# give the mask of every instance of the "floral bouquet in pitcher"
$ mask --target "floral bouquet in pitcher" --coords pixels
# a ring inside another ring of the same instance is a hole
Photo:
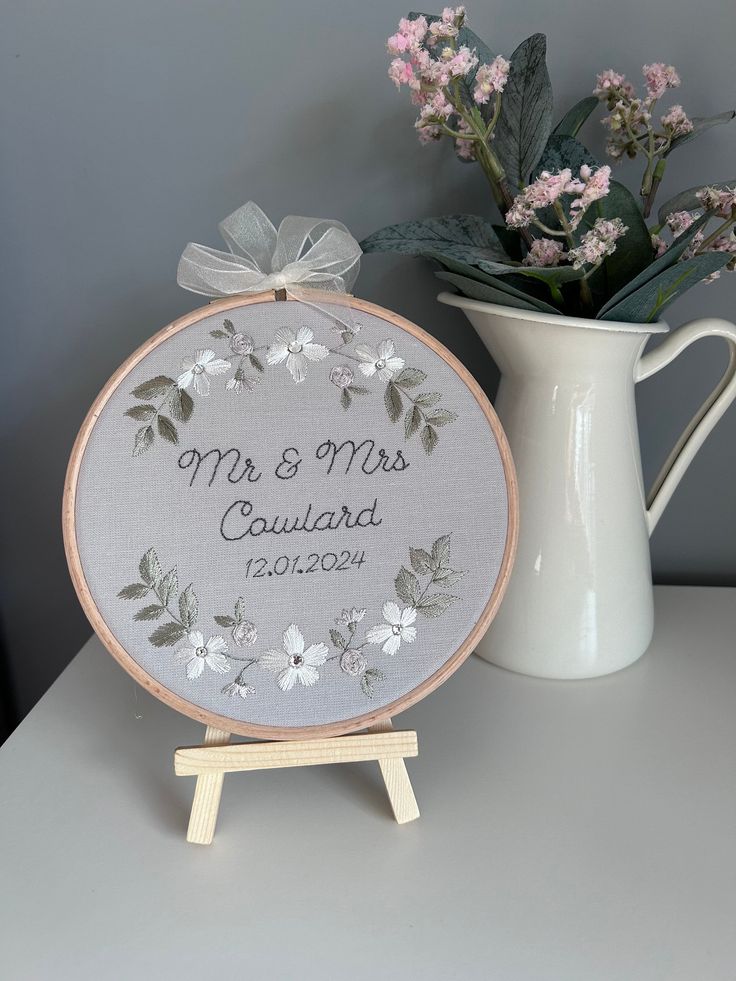
[[[653,210],[670,154],[710,127],[733,120],[732,109],[710,118],[690,117],[680,104],[661,103],[681,83],[676,68],[660,63],[645,65],[641,90],[610,68],[599,75],[591,95],[578,102],[554,125],[552,89],[545,61],[546,39],[539,33],[522,42],[509,59],[495,54],[466,26],[464,7],[446,8],[440,16],[411,13],[388,40],[390,79],[400,88],[406,86],[419,112],[415,125],[421,143],[451,140],[460,161],[480,164],[502,221],[494,223],[483,215],[450,215],[393,225],[377,231],[361,243],[364,252],[387,251],[430,257],[442,267],[436,274],[469,298],[530,310],[615,321],[650,323],[677,297],[699,281],[712,282],[724,270],[736,267],[736,180],[685,189]],[[582,126],[599,105],[604,107],[608,157],[616,164],[627,159],[639,164],[643,172],[638,200],[577,138]]]

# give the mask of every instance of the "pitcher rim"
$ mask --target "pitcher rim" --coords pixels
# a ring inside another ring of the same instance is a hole
[[[436,298],[447,305],[484,312],[489,312],[510,318],[545,323],[550,323],[562,326],[583,327],[606,331],[615,331],[625,333],[635,333],[658,334],[667,333],[670,329],[666,322],[659,320],[652,323],[640,323],[605,321],[587,318],[566,316],[562,314],[549,314],[539,311],[511,307],[473,299],[457,294],[441,291]]]

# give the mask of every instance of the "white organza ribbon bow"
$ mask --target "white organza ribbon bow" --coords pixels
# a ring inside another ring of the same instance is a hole
[[[254,202],[249,202],[219,223],[219,230],[230,251],[226,252],[193,243],[187,245],[180,259],[177,274],[178,284],[193,292],[214,297],[284,289],[288,295],[319,309],[324,309],[303,293],[304,287],[342,293],[349,293],[357,277],[362,249],[342,223],[331,220],[294,216],[285,217],[277,230],[260,208]],[[334,319],[341,320],[333,312],[325,310]]]

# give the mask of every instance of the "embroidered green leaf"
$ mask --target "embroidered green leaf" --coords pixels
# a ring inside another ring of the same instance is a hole
[[[147,401],[156,397],[162,395],[175,385],[174,380],[166,376],[161,375],[142,383],[135,388],[132,393],[135,397],[143,401]]]
[[[264,369],[263,365],[257,356],[250,354],[249,357],[249,361],[253,368],[259,372],[263,373]]]
[[[349,391],[353,394],[361,394],[359,395],[369,394],[370,390],[368,388],[361,386],[349,385]]]
[[[162,579],[158,587],[158,594],[161,601],[165,606],[178,594],[178,575],[176,567],[168,572]]]
[[[179,599],[179,608],[181,621],[186,630],[191,630],[197,621],[198,615],[198,601],[191,584],[184,590]]]
[[[131,600],[144,598],[148,593],[150,589],[150,586],[140,583],[135,583],[124,587],[117,594],[119,598]]]
[[[172,646],[184,637],[186,633],[185,629],[181,624],[174,622],[170,622],[157,627],[149,637],[149,641],[156,647]]]
[[[411,572],[402,566],[400,571],[395,580],[395,586],[398,597],[404,602],[411,605],[416,605],[419,594],[419,582],[416,576]]]
[[[228,333],[223,330],[217,329],[210,332],[210,336],[214,338],[220,339],[228,337]]]
[[[403,406],[400,391],[393,382],[389,381],[385,392],[384,399],[389,418],[394,424],[400,418]]]
[[[243,597],[239,597],[236,602],[235,607],[235,618],[238,625],[243,622],[245,618],[245,605]]]
[[[147,404],[145,405],[134,406],[125,411],[125,415],[130,417],[138,421],[149,421],[156,413],[156,409],[154,405]]]
[[[454,585],[464,577],[465,572],[452,570],[448,568],[440,568],[434,575],[432,581],[440,585],[444,588],[448,588]]]
[[[422,422],[422,415],[420,410],[415,404],[408,409],[405,416],[405,435],[407,439],[409,438],[419,429]]]
[[[348,409],[352,403],[352,399],[350,394],[347,388],[342,388],[340,396],[340,402],[343,409]]]
[[[367,697],[372,698],[374,694],[374,687],[376,682],[380,682],[384,678],[384,674],[379,669],[373,668],[368,668],[361,677],[361,689]]]
[[[422,384],[426,379],[426,374],[418,369],[406,367],[404,367],[393,380],[395,384],[401,387],[408,388],[415,387]]]
[[[445,535],[437,539],[432,546],[432,556],[435,563],[436,567],[446,566],[449,562],[450,558],[450,535]]]
[[[235,333],[235,329],[233,324],[231,320],[226,318],[223,322],[223,326],[226,332],[231,335]]]
[[[159,560],[155,549],[151,548],[144,554],[139,564],[139,571],[142,581],[150,585],[156,585],[161,579],[163,574]]]
[[[421,393],[416,397],[415,404],[424,407],[429,407],[434,405],[442,398],[441,393],[437,392],[429,392],[425,393]]]
[[[343,344],[347,345],[353,340],[354,336],[354,332],[349,330],[345,330],[341,332],[341,337]]]
[[[411,565],[414,571],[419,574],[423,575],[433,571],[433,562],[432,557],[426,550],[419,548],[410,548],[409,552]]]
[[[424,598],[416,605],[416,609],[425,616],[429,618],[436,618],[446,611],[459,597],[448,594],[442,594],[438,593]]]
[[[146,621],[159,619],[161,615],[165,612],[165,607],[159,604],[153,604],[145,607],[138,611],[134,616],[134,620],[139,621]]]
[[[342,634],[337,629],[331,629],[329,633],[332,644],[339,650],[343,650],[347,647],[347,643]]]
[[[426,421],[434,426],[442,426],[452,422],[458,418],[458,414],[452,411],[445,409],[434,409],[426,414]]]
[[[133,457],[136,457],[141,455],[149,449],[153,442],[154,438],[154,432],[152,427],[149,425],[140,428],[137,432],[134,441]]]
[[[168,400],[168,404],[171,414],[177,421],[186,422],[191,418],[194,410],[194,403],[190,395],[185,391],[175,387]]]
[[[157,421],[157,427],[160,436],[167,441],[174,444],[179,444],[178,431],[170,419],[159,414]]]
[[[428,425],[421,430],[420,438],[423,446],[427,454],[430,454],[436,446],[438,442],[438,437],[435,430],[432,426]]]
[[[234,618],[228,615],[217,615],[213,618],[217,624],[225,628],[230,628],[236,625],[236,622]]]

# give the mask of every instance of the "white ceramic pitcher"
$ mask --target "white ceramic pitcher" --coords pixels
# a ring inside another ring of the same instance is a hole
[[[517,557],[505,599],[477,653],[486,660],[524,674],[557,679],[577,679],[608,674],[628,666],[646,651],[653,632],[653,600],[648,539],[685,471],[704,440],[736,396],[736,326],[719,319],[701,319],[680,327],[648,354],[641,353],[650,335],[669,331],[667,324],[628,324],[554,316],[499,306],[442,292],[440,301],[463,309],[499,367],[502,376],[495,407],[508,436],[517,471],[520,499],[520,529]],[[669,456],[647,499],[643,486],[634,394],[634,384],[663,368],[696,339],[716,335],[728,341],[729,359],[723,378],[691,422]]]

